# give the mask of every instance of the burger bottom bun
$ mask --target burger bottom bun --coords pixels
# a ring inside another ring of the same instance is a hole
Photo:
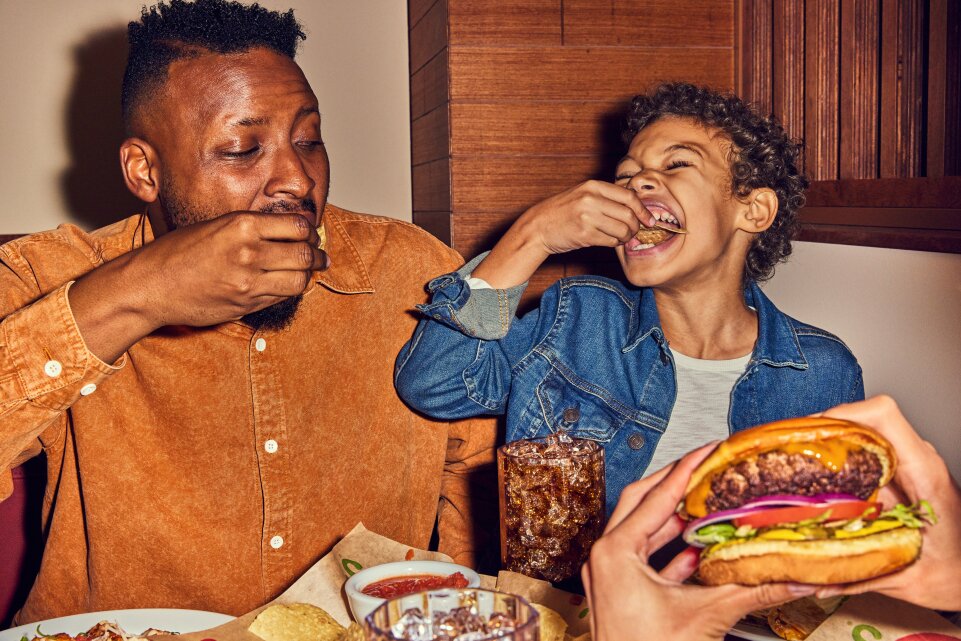
[[[922,540],[920,530],[903,527],[872,535],[850,539],[833,539],[810,541],[751,540],[722,546],[702,556],[698,571],[701,582],[708,585],[735,583],[746,585],[757,585],[776,582],[794,582],[814,584],[834,584],[865,580],[895,571],[915,561],[920,554]]]

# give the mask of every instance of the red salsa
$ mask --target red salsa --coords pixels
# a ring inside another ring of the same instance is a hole
[[[461,572],[456,572],[448,576],[440,575],[412,575],[392,577],[380,580],[367,585],[361,591],[367,595],[387,599],[423,591],[445,588],[467,588],[468,580]]]

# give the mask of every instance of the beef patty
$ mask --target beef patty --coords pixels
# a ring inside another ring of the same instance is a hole
[[[877,455],[862,449],[849,452],[843,469],[835,472],[826,467],[815,458],[801,454],[789,454],[775,450],[740,462],[714,477],[711,482],[712,493],[705,503],[709,513],[738,507],[751,500],[769,495],[784,494],[807,496],[829,493],[846,493],[865,500],[877,488],[882,472],[882,467]]]

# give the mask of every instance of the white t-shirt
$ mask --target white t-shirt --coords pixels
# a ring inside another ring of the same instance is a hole
[[[694,449],[712,440],[725,439],[729,436],[728,419],[732,389],[739,377],[743,374],[750,359],[750,354],[730,360],[703,360],[686,356],[675,351],[673,355],[675,365],[677,385],[677,398],[666,430],[659,440],[651,462],[644,475],[649,475]]]

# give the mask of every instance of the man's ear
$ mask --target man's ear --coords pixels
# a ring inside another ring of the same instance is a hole
[[[771,188],[759,188],[754,190],[742,201],[744,209],[738,219],[738,228],[754,234],[763,232],[773,224],[778,211],[778,199],[776,193]]]
[[[139,199],[147,203],[153,203],[159,196],[160,174],[160,167],[156,151],[148,142],[135,137],[125,139],[120,147],[120,155],[121,167],[126,186]]]

